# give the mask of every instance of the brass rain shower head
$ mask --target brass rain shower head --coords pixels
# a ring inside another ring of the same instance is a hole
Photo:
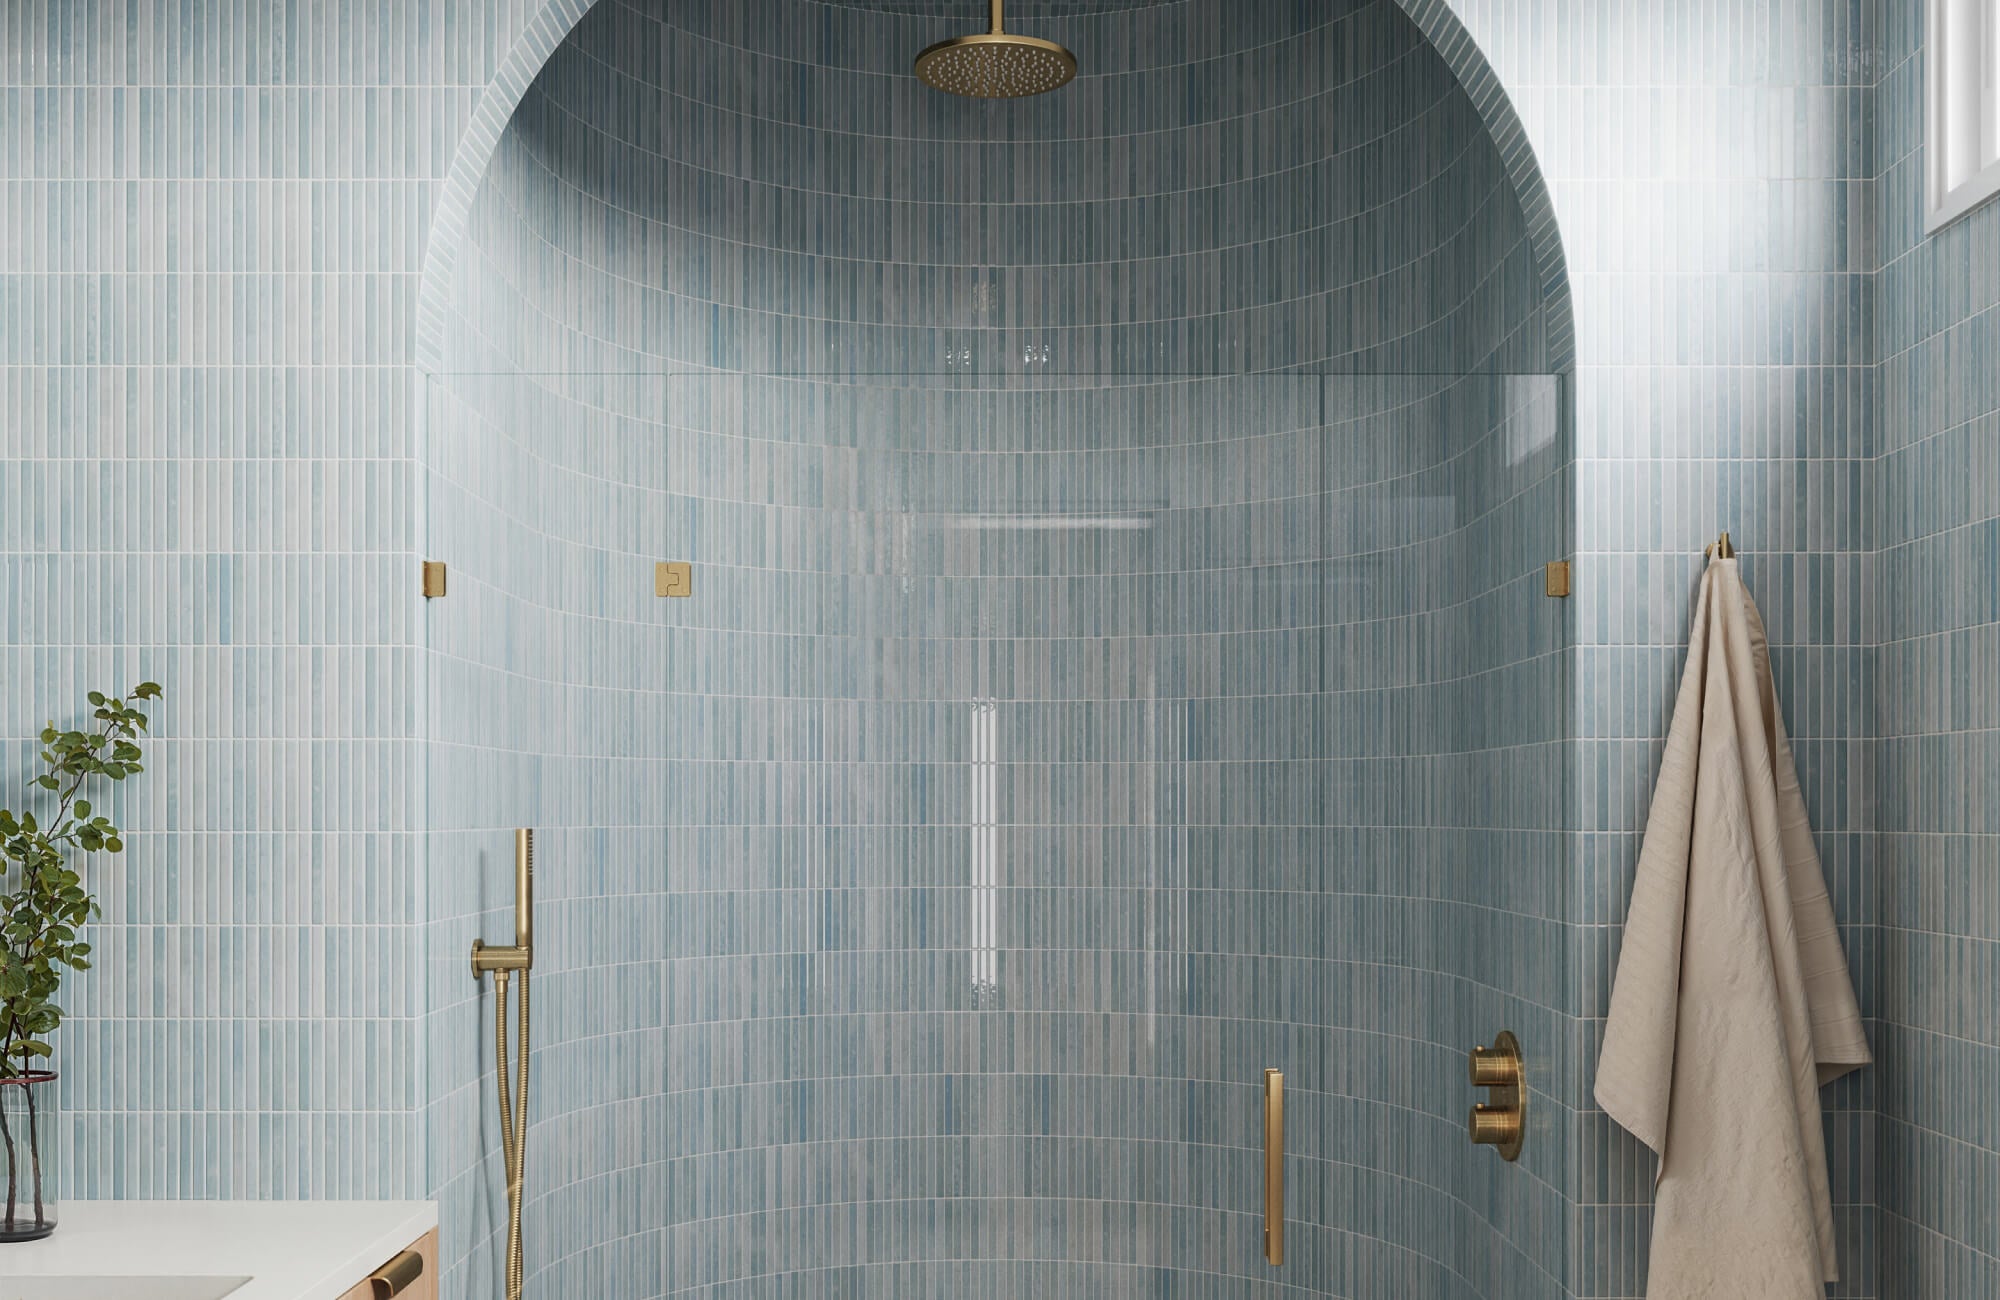
[[[1041,94],[1060,88],[1074,78],[1077,66],[1073,53],[1052,41],[1006,33],[1003,28],[1003,0],[990,0],[990,30],[986,33],[951,38],[926,47],[916,59],[914,70],[920,80],[938,90],[973,98],[1012,98]]]

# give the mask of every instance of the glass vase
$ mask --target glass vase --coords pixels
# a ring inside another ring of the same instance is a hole
[[[15,1077],[0,1078],[0,1243],[34,1240],[49,1236],[56,1228],[56,1213],[55,1072],[33,1072]]]

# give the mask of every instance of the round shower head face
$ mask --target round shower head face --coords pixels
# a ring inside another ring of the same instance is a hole
[[[1058,89],[1073,79],[1078,68],[1073,53],[1054,42],[1002,32],[956,37],[927,47],[916,59],[915,72],[919,79],[938,90],[973,98],[1013,98],[1041,94]]]

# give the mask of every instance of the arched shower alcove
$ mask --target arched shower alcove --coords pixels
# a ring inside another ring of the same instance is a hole
[[[489,1294],[496,1218],[487,1018],[462,967],[470,938],[502,925],[477,852],[505,825],[543,827],[527,1260],[531,1296],[1537,1296],[1561,1290],[1565,1130],[1545,1104],[1519,1166],[1466,1146],[1463,1049],[1508,1024],[1531,1046],[1544,1090],[1571,1047],[1563,981],[1564,606],[1541,596],[1543,562],[1566,553],[1568,305],[1548,202],[1503,96],[1443,4],[1114,0],[1010,5],[1010,23],[1069,45],[1083,74],[1055,96],[998,105],[940,98],[908,76],[917,49],[984,19],[982,2],[605,0],[542,11],[481,103],[440,206],[420,304],[427,553],[451,564],[451,598],[427,610],[430,1165],[447,1210],[447,1294]],[[1266,1065],[1289,1076],[1290,1258],[1277,1270],[1261,1258],[1259,1084]],[[653,596],[658,560],[693,562],[693,599]]]

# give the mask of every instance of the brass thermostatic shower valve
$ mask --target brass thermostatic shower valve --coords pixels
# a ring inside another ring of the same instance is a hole
[[[1488,1101],[1474,1104],[1469,1116],[1469,1136],[1474,1144],[1494,1146],[1503,1160],[1517,1161],[1524,1143],[1527,1090],[1519,1042],[1509,1030],[1498,1033],[1491,1048],[1483,1045],[1473,1048],[1469,1060],[1471,1084],[1488,1091]]]

